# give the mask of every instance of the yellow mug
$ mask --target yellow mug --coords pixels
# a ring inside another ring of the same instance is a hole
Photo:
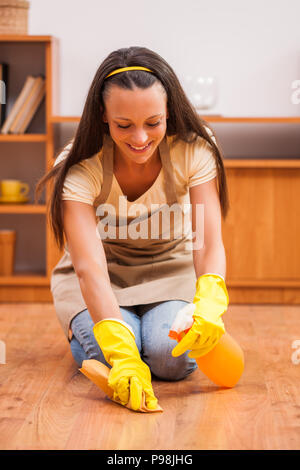
[[[1,183],[1,193],[2,197],[6,198],[17,199],[28,195],[30,189],[28,184],[19,180],[8,179],[6,180],[2,180]]]

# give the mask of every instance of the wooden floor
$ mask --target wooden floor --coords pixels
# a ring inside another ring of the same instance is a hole
[[[263,449],[300,449],[300,365],[292,362],[292,355],[297,356],[296,350],[292,348],[293,341],[300,340],[300,306],[247,306],[231,305],[224,319],[227,330],[238,340],[245,353],[245,371],[239,384],[233,390],[220,389],[211,382],[198,370],[186,379],[179,382],[153,381],[153,386],[164,413],[144,414],[130,411],[108,400],[100,390],[78,371],[55,315],[54,308],[51,304],[16,304],[0,304],[0,339],[6,343],[6,364],[0,364],[0,449],[107,449],[112,450],[139,449],[240,449],[244,450]]]

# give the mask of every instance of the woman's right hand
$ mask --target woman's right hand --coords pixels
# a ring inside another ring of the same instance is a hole
[[[139,352],[135,342],[134,334],[130,326],[126,323],[116,318],[101,320],[101,321],[95,324],[93,329],[94,335],[102,351],[107,362],[112,366],[108,380],[108,384],[114,391],[113,399],[117,402],[124,406],[129,404],[131,409],[136,411],[140,409],[142,405],[143,393],[144,393],[146,407],[150,410],[155,410],[159,404],[154,394],[151,382],[151,373],[149,367],[141,360]]]

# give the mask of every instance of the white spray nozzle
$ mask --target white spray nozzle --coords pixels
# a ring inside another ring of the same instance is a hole
[[[188,329],[192,326],[193,322],[193,315],[196,307],[194,303],[189,303],[181,309],[178,312],[170,330],[175,332],[178,334]]]

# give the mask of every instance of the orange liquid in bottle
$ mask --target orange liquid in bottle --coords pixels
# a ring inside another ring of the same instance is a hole
[[[240,346],[229,333],[225,332],[221,337],[217,345],[207,354],[195,359],[200,370],[211,380],[218,386],[223,387],[231,388],[235,386],[239,380],[244,370],[244,355]],[[170,329],[169,336],[172,339],[177,339],[179,342],[188,331],[189,328],[178,334],[178,333]]]
[[[244,355],[241,348],[231,335],[225,332],[216,346],[210,352],[203,356],[195,359],[200,370],[211,380],[218,386],[231,388],[235,386],[239,380],[244,370]]]

